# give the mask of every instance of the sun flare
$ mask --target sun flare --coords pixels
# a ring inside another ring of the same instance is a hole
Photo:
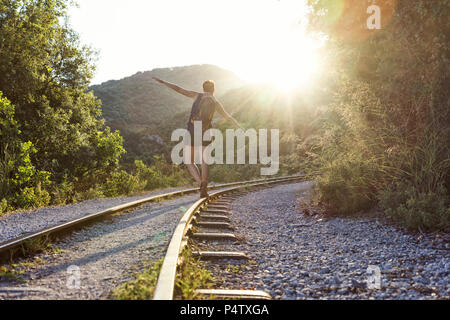
[[[81,4],[81,9],[71,9],[71,20],[79,31],[84,43],[93,45],[100,53],[98,71],[94,83],[121,78],[142,70],[199,64],[213,64],[232,71],[245,81],[269,83],[281,89],[291,89],[305,86],[317,72],[320,65],[320,58],[316,52],[319,43],[305,35],[306,0],[201,0],[193,1],[175,0],[153,1],[137,0],[131,5],[122,1],[100,0],[78,0]]]
[[[306,8],[303,1],[282,1],[274,12],[274,6],[267,15],[272,21],[266,24],[262,23],[258,25],[258,34],[251,38],[245,47],[245,51],[230,63],[230,68],[238,74],[244,81],[270,84],[282,90],[290,90],[305,86],[318,73],[320,65],[318,51],[320,44],[318,40],[311,38],[306,34],[304,20]]]
[[[282,90],[292,90],[304,86],[317,73],[319,65],[314,43],[306,39],[281,39],[281,41],[276,42],[267,47],[264,52],[259,54],[255,53],[255,59],[249,63],[238,67],[236,71],[239,76],[244,80],[249,82],[266,83],[270,84]]]

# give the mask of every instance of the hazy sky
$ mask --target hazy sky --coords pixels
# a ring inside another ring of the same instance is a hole
[[[258,80],[263,76],[261,70],[270,70],[263,75],[286,77],[285,73],[276,74],[280,68],[289,67],[296,61],[302,61],[298,67],[305,69],[312,63],[303,61],[313,57],[311,43],[303,35],[303,30],[298,23],[305,11],[304,0],[108,0],[77,0],[80,7],[69,10],[71,26],[80,34],[82,43],[91,45],[100,51],[96,76],[93,82],[95,84],[112,79],[119,79],[137,72],[155,68],[196,64],[215,64],[233,71],[246,80]]]

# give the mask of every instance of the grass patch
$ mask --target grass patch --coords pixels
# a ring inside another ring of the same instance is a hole
[[[34,254],[47,251],[52,249],[52,244],[50,238],[46,235],[38,238],[34,239],[27,240],[24,244],[21,245],[20,250],[23,256],[30,256]]]
[[[175,296],[179,297],[184,300],[198,300],[204,298],[196,294],[194,290],[201,289],[208,289],[212,287],[213,283],[212,278],[212,274],[208,270],[201,266],[200,262],[200,258],[196,258],[192,256],[192,252],[186,248],[182,253],[183,262],[178,270],[177,278],[175,288]]]
[[[16,248],[10,249],[10,255],[9,253],[10,260],[10,264],[17,258],[21,257],[26,258],[31,257],[39,253],[60,254],[66,252],[66,250],[60,248],[53,244],[50,237],[47,235],[45,235],[35,239],[30,239],[26,241],[20,247]],[[43,259],[35,257],[35,260],[38,261],[39,259],[43,260]]]
[[[59,247],[52,245],[49,251],[55,254],[61,254],[67,252],[67,250],[59,248]]]
[[[226,269],[227,271],[237,274],[241,272],[242,270],[242,265],[233,265],[229,264]]]
[[[0,266],[0,280],[12,281],[17,282],[27,282],[22,277],[29,269],[35,268],[39,265],[43,265],[46,261],[42,258],[38,257],[34,257],[33,259],[26,259],[20,262],[12,263],[7,266]]]
[[[0,280],[5,279],[8,281],[23,281],[22,277],[20,276],[25,272],[22,270],[18,270],[14,265],[10,268],[4,266],[0,266]]]
[[[162,266],[163,262],[163,257],[150,266],[146,271],[141,274],[139,274],[135,280],[126,283],[119,287],[114,289],[111,294],[112,298],[118,300],[149,300],[153,298],[154,293],[158,278],[160,270]]]
[[[212,288],[212,274],[200,265],[200,259],[193,257],[189,250],[184,250],[182,255],[183,261],[178,270],[177,278],[175,288],[175,296],[185,300],[201,299],[201,296],[195,295],[195,290],[201,288]],[[111,298],[118,300],[149,300],[153,298],[154,293],[163,261],[163,257],[150,266],[146,271],[138,275],[136,279],[126,283],[112,291]]]

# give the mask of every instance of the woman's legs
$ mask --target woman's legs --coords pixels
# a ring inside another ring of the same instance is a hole
[[[185,149],[185,151],[191,151],[189,156],[188,152],[185,152],[185,163],[190,173],[201,188],[201,197],[207,197],[208,174],[209,172],[208,166],[206,162],[207,156],[205,152],[204,152],[206,147],[196,148],[192,146],[186,146],[191,150]],[[195,151],[201,152],[203,153],[202,158],[201,169],[201,173],[194,160],[195,158]]]
[[[205,147],[203,147],[202,150],[203,155],[202,156],[202,160],[201,169],[202,167],[201,174],[200,197],[203,198],[208,197],[207,189],[208,185],[208,172],[207,157],[208,155],[203,151],[205,151]]]
[[[200,172],[194,160],[195,152],[194,154],[195,150],[194,146],[186,146],[185,153],[184,152],[185,158],[185,163],[189,172],[198,184],[201,185],[202,180],[201,177]],[[188,152],[186,152],[189,147],[190,149],[190,156],[189,158]]]
[[[203,152],[201,168],[201,181],[207,185],[208,181],[209,168],[206,162],[207,160],[207,156],[208,156],[205,152],[206,147],[204,146],[203,145],[202,152]]]

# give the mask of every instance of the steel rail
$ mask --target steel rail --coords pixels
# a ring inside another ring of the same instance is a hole
[[[15,254],[14,250],[24,245],[28,242],[50,235],[60,234],[83,226],[106,217],[112,214],[136,207],[143,204],[168,198],[198,192],[200,188],[190,188],[177,191],[171,192],[149,197],[109,208],[105,210],[87,215],[82,217],[52,226],[41,230],[0,243],[0,263],[14,256]],[[287,176],[285,177],[271,178],[229,183],[216,185],[208,188],[209,190],[249,184],[263,181],[268,182],[278,179],[287,179],[299,176]]]
[[[210,201],[223,195],[240,190],[247,187],[251,187],[264,186],[268,184],[273,184],[304,179],[304,176],[291,176],[289,177],[275,178],[270,181],[262,182],[258,182],[242,186],[233,187],[213,193],[209,198],[203,198],[199,200],[188,209],[183,216],[177,226],[174,232],[168,247],[159,275],[154,295],[153,300],[173,300],[177,269],[180,262],[180,256],[184,247],[187,243],[187,234],[190,227],[191,223],[194,218],[196,213]]]

